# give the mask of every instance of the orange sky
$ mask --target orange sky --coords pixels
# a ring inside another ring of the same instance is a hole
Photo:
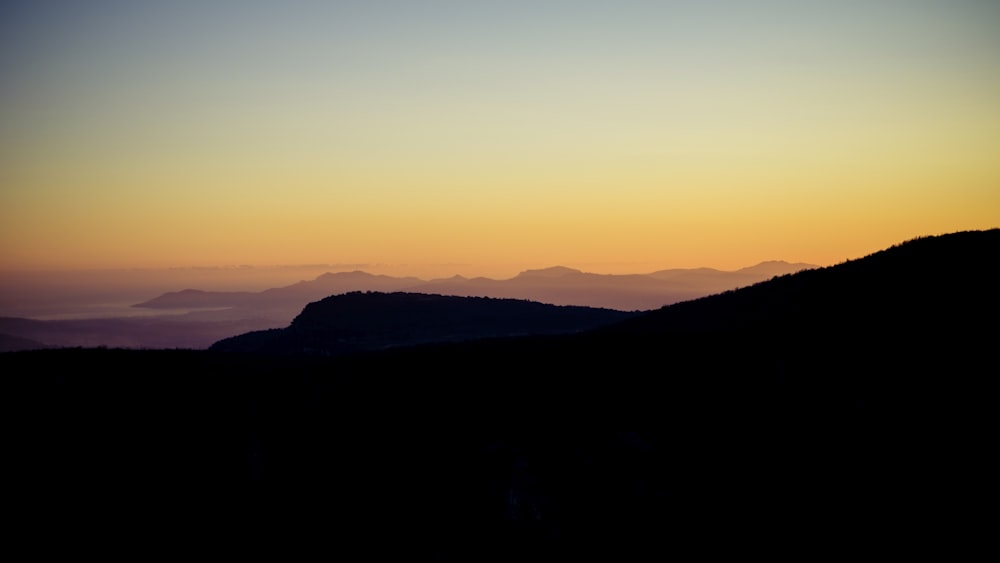
[[[457,273],[512,274],[523,268],[558,264],[607,273],[704,266],[733,269],[772,259],[827,265],[854,258],[916,236],[1000,226],[1000,6],[975,0],[622,2],[255,2],[82,3],[68,1],[5,3],[0,27],[0,270],[336,263],[454,265]]]

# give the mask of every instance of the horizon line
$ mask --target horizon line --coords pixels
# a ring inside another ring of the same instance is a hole
[[[632,270],[624,274],[646,274],[666,270],[682,270],[711,269],[721,271],[735,271],[768,263],[799,264],[814,267],[833,265],[782,259],[765,259],[734,268],[703,265],[697,266],[671,266],[667,265],[653,266],[654,262],[557,262],[546,265],[538,264],[504,263],[335,263],[238,264],[196,265],[63,267],[0,268],[0,274],[51,273],[68,273],[153,272],[220,272],[233,273],[259,271],[334,270],[328,273],[346,273],[356,271],[391,269],[435,269],[439,268],[506,269],[517,269],[517,273],[560,268],[572,269],[586,273],[609,275],[622,275],[621,269],[630,266],[651,265],[653,269]],[[609,267],[620,271],[616,272],[600,271]],[[459,272],[454,272],[450,275],[464,275]]]

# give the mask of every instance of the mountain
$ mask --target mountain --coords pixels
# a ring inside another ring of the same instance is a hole
[[[600,275],[563,267],[528,270],[510,279],[468,278],[460,276],[433,280],[375,275],[360,271],[323,274],[314,279],[257,292],[235,292],[188,289],[165,293],[132,306],[150,313],[134,317],[113,317],[48,320],[43,321],[13,317],[0,318],[0,333],[10,334],[6,346],[12,350],[37,348],[37,344],[56,347],[93,346],[148,348],[187,348],[204,349],[221,339],[251,331],[262,331],[287,327],[306,305],[329,296],[359,291],[400,292],[526,300],[555,305],[580,306],[627,311],[651,310],[664,305],[723,291],[810,267],[805,264],[771,262],[731,272],[703,268],[670,270],[637,275]]]
[[[674,304],[581,332],[442,342],[338,356],[252,354],[214,351],[62,349],[0,354],[0,385],[12,436],[4,445],[12,492],[4,501],[16,515],[11,536],[20,539],[19,525],[48,538],[83,528],[90,538],[144,537],[153,546],[212,538],[224,522],[243,531],[218,542],[226,550],[301,547],[313,555],[346,558],[453,561],[650,560],[758,556],[785,560],[873,555],[967,558],[992,545],[993,527],[982,514],[995,504],[995,357],[1000,299],[995,256],[1000,256],[1000,229],[917,238],[843,264],[784,275],[720,294]]]
[[[521,299],[557,305],[584,306],[632,311],[653,309],[668,304],[746,285],[778,275],[813,267],[807,264],[793,264],[785,262],[769,262],[752,267],[730,272],[705,268],[689,270],[666,270],[650,274],[612,275],[586,273],[575,269],[559,267],[525,271],[510,279],[498,280],[483,277],[467,278],[460,276],[426,281],[411,277],[398,278],[382,275],[374,275],[359,271],[324,274],[313,280],[258,292],[212,292],[189,289],[165,294],[133,306],[163,310],[180,309],[203,309],[206,316],[252,316],[272,318],[279,325],[285,325],[308,303],[330,295],[355,291],[405,292],[477,297]]]
[[[136,307],[167,310],[174,309],[235,309],[254,312],[258,315],[272,317],[283,324],[288,322],[308,303],[330,295],[355,291],[397,291],[422,283],[418,278],[375,275],[359,271],[336,273],[325,273],[310,281],[303,281],[284,287],[268,289],[260,292],[213,292],[190,289],[167,293],[132,306]]]
[[[981,232],[967,232],[914,239],[859,259],[828,267],[811,269],[667,307],[619,325],[614,330],[635,334],[644,333],[665,334],[696,331],[779,330],[797,338],[818,334],[851,336],[861,334],[886,337],[922,332],[939,338],[980,328],[979,322],[988,323],[987,311],[996,311],[998,296],[992,289],[1000,280],[991,263],[982,257],[993,254],[1000,239],[1000,229]]]
[[[181,309],[204,308],[235,307],[244,306],[251,302],[255,299],[256,293],[250,292],[233,292],[207,291],[192,289],[186,289],[175,292],[168,292],[157,297],[134,305],[136,307],[155,309]]]
[[[433,294],[364,292],[351,292],[325,298],[307,305],[288,328],[253,332],[225,339],[212,345],[211,350],[293,354],[308,353],[330,355],[433,342],[454,342],[484,338],[577,332],[628,318],[634,314],[608,309],[549,305],[525,300],[446,296]]]
[[[745,269],[729,272],[706,268],[666,270],[649,274],[623,275],[592,274],[560,266],[523,272],[510,279],[468,278],[460,276],[426,281],[413,277],[394,277],[357,271],[323,274],[314,279],[257,292],[208,291],[192,289],[169,292],[132,305],[153,314],[39,321],[15,317],[0,318],[0,331],[11,335],[6,345],[11,350],[36,348],[38,343],[47,346],[101,346],[147,348],[206,348],[218,340],[250,331],[262,331],[286,327],[308,304],[329,296],[358,291],[401,292],[527,300],[556,305],[581,306],[628,311],[647,310],[749,284],[781,274],[808,268],[808,264],[790,264],[786,262],[767,262]]]

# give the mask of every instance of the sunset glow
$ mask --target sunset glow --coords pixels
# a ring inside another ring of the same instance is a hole
[[[127,2],[5,1],[0,21],[0,270],[338,263],[451,264],[469,268],[562,265],[610,272],[705,266],[733,269],[772,259],[828,265],[919,236],[999,226],[1000,209],[1000,4],[978,0],[710,1],[430,1],[225,1]]]

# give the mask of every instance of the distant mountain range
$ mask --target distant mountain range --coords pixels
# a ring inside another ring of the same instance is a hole
[[[142,348],[186,348],[203,349],[222,339],[247,332],[287,327],[306,305],[332,295],[361,291],[421,293],[457,296],[503,298],[535,301],[548,304],[634,311],[645,310],[750,284],[775,276],[813,267],[809,265],[774,261],[734,271],[722,271],[708,268],[664,270],[648,274],[622,275],[593,274],[562,267],[526,271],[510,279],[466,278],[459,276],[433,280],[372,274],[361,271],[322,274],[315,279],[257,292],[233,292],[190,289],[166,293],[133,306],[163,314],[154,316],[59,320],[39,320],[0,316],[0,350],[15,350],[47,347],[100,346]]]
[[[498,280],[483,277],[467,278],[461,276],[427,281],[412,277],[394,277],[363,272],[326,273],[313,280],[258,292],[214,292],[191,289],[168,293],[135,305],[136,307],[167,310],[176,309],[221,309],[232,311],[254,312],[254,316],[262,316],[289,321],[308,303],[332,295],[354,291],[399,292],[520,299],[558,305],[586,306],[627,311],[649,310],[669,304],[751,284],[776,276],[815,267],[807,264],[772,261],[734,271],[722,271],[709,268],[663,270],[648,274],[620,275],[586,273],[575,269],[560,267],[525,271],[510,279]]]
[[[108,543],[134,533],[151,533],[150,546],[182,541],[177,522],[216,534],[221,522],[237,526],[252,549],[284,529],[313,555],[347,559],[443,561],[638,561],[763,556],[785,560],[831,556],[850,559],[861,553],[968,559],[992,545],[994,530],[984,514],[996,501],[995,441],[997,320],[1000,316],[1000,229],[918,238],[843,264],[786,274],[740,288],[639,313],[587,330],[474,339],[432,338],[427,343],[330,355],[197,350],[56,349],[0,354],[0,388],[13,437],[4,446],[12,490],[4,502],[18,517],[10,526],[28,526],[51,538],[73,530],[115,531]],[[409,295],[393,292],[333,297],[304,309],[291,338],[295,347],[313,335],[333,335],[340,318],[362,323],[365,307],[374,306],[367,331],[394,326],[418,313],[424,326],[472,327],[497,302],[426,297],[425,309]]]

